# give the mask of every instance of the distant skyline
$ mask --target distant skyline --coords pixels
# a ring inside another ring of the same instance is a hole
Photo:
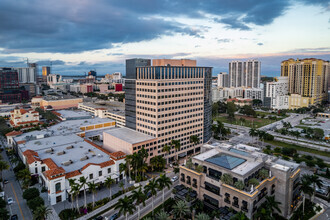
[[[214,75],[220,72],[228,72],[228,63],[233,60],[257,59],[261,61],[261,75],[274,76],[279,76],[281,61],[289,58],[300,59],[312,57],[326,60],[330,60],[330,0],[250,0],[213,0],[203,1],[192,0],[188,1],[182,0],[141,0],[137,1],[131,0],[110,1],[104,0],[15,0],[1,0],[0,5],[0,66],[26,66],[26,57],[31,62],[37,62],[40,66],[52,64],[53,73],[67,74],[81,74],[95,68],[99,75],[116,72],[121,72],[125,75],[125,59],[134,58],[155,58],[196,59],[199,66],[212,66]]]

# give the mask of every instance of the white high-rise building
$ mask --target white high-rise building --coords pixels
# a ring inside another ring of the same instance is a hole
[[[259,88],[260,84],[260,62],[256,60],[249,60],[244,62],[240,61],[233,61],[229,63],[229,87],[242,87]]]
[[[289,84],[288,77],[277,77],[274,82],[267,82],[266,85],[266,97],[270,97],[271,99],[271,105],[270,107],[274,109],[286,109],[289,107],[288,98],[288,92]]]
[[[217,86],[219,87],[226,88],[224,87],[229,87],[229,74],[225,72],[220,72],[217,77]]]
[[[37,67],[15,67],[14,70],[17,70],[18,73],[19,83],[36,83],[37,81]]]

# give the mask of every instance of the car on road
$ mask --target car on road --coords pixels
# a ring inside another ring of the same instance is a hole
[[[9,183],[9,181],[5,179],[3,182],[5,184]]]
[[[315,191],[320,194],[325,195],[326,195],[326,190],[318,188],[317,187]]]
[[[118,213],[116,213],[110,217],[109,220],[114,220],[118,218]]]
[[[10,196],[7,200],[8,205],[10,205],[14,203],[12,196],[11,198]]]
[[[103,216],[98,216],[93,219],[94,220],[103,220]]]
[[[171,178],[171,181],[174,182],[178,180],[178,176],[175,176]]]
[[[18,218],[17,214],[15,214],[11,216],[10,220],[18,220]]]

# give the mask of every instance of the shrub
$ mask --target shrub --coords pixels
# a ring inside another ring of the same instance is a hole
[[[37,197],[36,197],[30,200],[28,200],[27,204],[30,209],[34,211],[36,208],[42,205],[44,205],[44,200],[39,196]]]
[[[23,198],[27,200],[30,200],[39,196],[40,194],[38,189],[36,188],[28,188],[30,189],[26,189],[23,193]]]
[[[283,155],[290,156],[292,156],[297,152],[296,149],[292,148],[289,148],[285,147],[281,149],[283,150],[281,151]]]
[[[0,208],[0,219],[9,219],[9,214],[8,210],[4,208]]]
[[[78,212],[74,209],[75,210],[69,209],[66,209],[62,210],[59,214],[59,218],[62,220],[72,220],[76,219],[77,215],[78,217]]]
[[[21,170],[25,169],[26,167],[23,162],[19,162],[17,166],[12,170],[16,173]]]
[[[42,193],[47,192],[47,188],[46,187],[42,187],[41,191]]]
[[[6,208],[6,203],[4,199],[0,198],[0,208]]]

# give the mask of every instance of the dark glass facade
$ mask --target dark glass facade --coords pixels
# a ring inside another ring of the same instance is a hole
[[[128,59],[130,60],[126,60],[126,70],[125,91],[125,113],[126,127],[136,130],[136,69],[137,67],[150,66],[151,64],[151,60],[149,59]]]
[[[1,68],[0,71],[0,99],[2,103],[17,103],[22,101],[22,95],[19,86],[18,72],[17,71],[10,68]]]

